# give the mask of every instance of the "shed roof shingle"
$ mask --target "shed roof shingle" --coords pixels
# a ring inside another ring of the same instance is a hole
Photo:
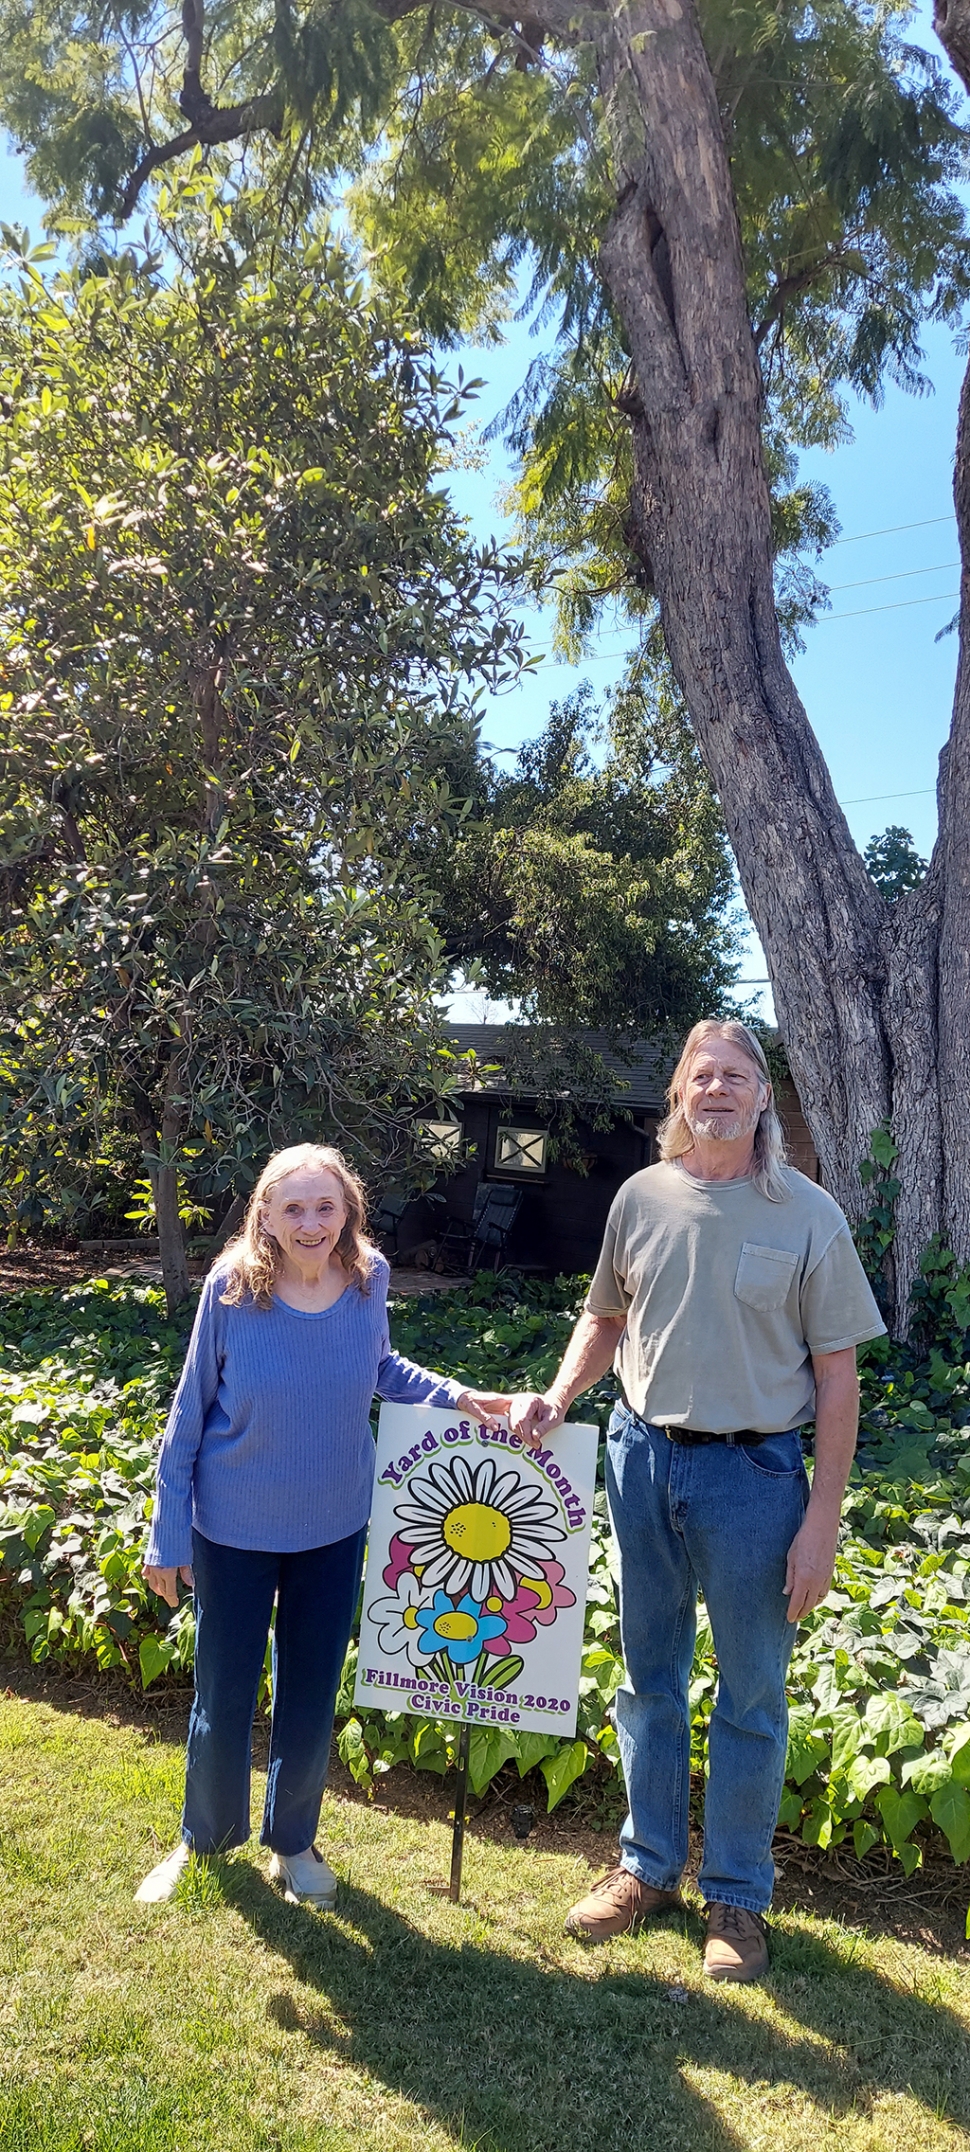
[[[647,1040],[632,1041],[627,1052],[618,1052],[606,1032],[580,1028],[569,1036],[588,1051],[597,1053],[615,1084],[613,1095],[619,1104],[657,1114],[665,1112],[665,1088],[673,1061]],[[449,1035],[460,1052],[473,1051],[481,1061],[502,1064],[510,1050],[519,1044],[535,1054],[537,1067],[541,1071],[545,1039],[549,1036],[549,1059],[559,1059],[566,1040],[561,1034],[546,1034],[544,1026],[457,1023],[449,1026]],[[535,1095],[535,1084],[530,1091],[523,1082],[509,1082],[501,1075],[483,1079],[483,1088],[499,1092]]]

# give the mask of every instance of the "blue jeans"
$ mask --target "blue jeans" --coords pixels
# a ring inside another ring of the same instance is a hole
[[[273,1653],[273,1706],[269,1765],[261,1841],[283,1855],[299,1853],[313,1844],[327,1770],[337,1689],[356,1608],[367,1527],[345,1539],[301,1553],[277,1553],[224,1547],[193,1531],[196,1630],[194,1699],[189,1730],[182,1836],[201,1855],[226,1850],[248,1840],[252,1730],[274,1599],[277,1605]]]
[[[623,1405],[615,1410],[608,1431],[607,1492],[620,1561],[621,1635],[628,1682],[616,1696],[616,1725],[630,1808],[620,1839],[622,1864],[644,1882],[667,1892],[676,1889],[687,1857],[690,1744],[689,1681],[695,1644],[697,1591],[703,1592],[718,1658],[718,1690],[709,1732],[709,1775],[704,1808],[704,1851],[699,1886],[705,1901],[732,1904],[762,1913],[770,1902],[774,1876],[771,1848],[784,1781],[788,1720],[784,1680],[795,1635],[783,1591],[788,1550],[803,1518],[809,1488],[796,1431],[772,1436],[758,1446],[678,1446]]]

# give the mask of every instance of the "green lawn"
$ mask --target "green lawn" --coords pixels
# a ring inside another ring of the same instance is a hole
[[[763,1990],[710,1988],[699,1973],[699,1921],[690,1915],[592,1953],[562,1935],[562,1912],[590,1874],[577,1854],[469,1836],[463,1905],[454,1908],[440,1892],[450,1850],[448,1828],[328,1794],[320,1838],[344,1883],[337,1917],[287,1907],[266,1882],[260,1849],[188,1875],[179,1901],[160,1910],[134,1906],[132,1888],[177,1832],[183,1766],[180,1748],[142,1732],[32,1701],[0,1700],[0,2144],[6,2152],[386,2152],[459,2146],[490,2152],[728,2152],[761,2145],[773,2152],[957,2152],[970,2128],[970,1968],[958,1961],[800,1913],[780,1915],[774,1925],[772,1978]]]

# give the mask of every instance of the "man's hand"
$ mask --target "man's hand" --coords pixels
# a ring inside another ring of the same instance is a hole
[[[611,1365],[626,1322],[625,1316],[602,1317],[584,1309],[577,1323],[551,1387],[544,1395],[521,1393],[511,1399],[510,1423],[513,1431],[533,1449],[540,1448],[546,1436],[561,1423],[574,1400],[601,1377]]]
[[[146,1565],[143,1571],[144,1576],[150,1590],[172,1607],[177,1607],[178,1601],[177,1581],[179,1576],[189,1590],[194,1589],[194,1575],[191,1566],[164,1568]]]
[[[536,1450],[542,1447],[545,1437],[564,1420],[567,1405],[550,1394],[518,1393],[511,1400],[509,1418],[512,1432],[520,1436],[528,1446]]]
[[[497,1426],[508,1417],[512,1400],[509,1394],[485,1393],[469,1390],[461,1392],[455,1408],[490,1426]]]
[[[794,1623],[813,1610],[825,1597],[832,1583],[838,1535],[838,1520],[823,1519],[809,1509],[804,1521],[789,1550],[784,1590],[789,1599],[788,1621]]]

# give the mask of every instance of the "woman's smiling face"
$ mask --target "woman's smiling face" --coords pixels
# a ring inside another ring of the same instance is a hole
[[[284,1257],[301,1269],[309,1263],[315,1268],[333,1254],[348,1215],[341,1184],[336,1174],[327,1168],[303,1168],[286,1175],[268,1190],[261,1214],[265,1231],[278,1245]]]

